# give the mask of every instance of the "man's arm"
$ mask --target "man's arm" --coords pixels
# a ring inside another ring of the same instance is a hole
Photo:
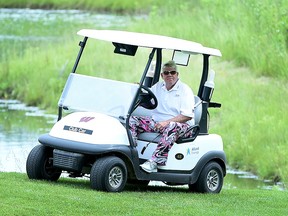
[[[162,129],[162,128],[167,126],[170,122],[175,122],[184,123],[192,119],[191,117],[185,116],[181,114],[180,114],[177,116],[172,118],[165,121],[158,122],[155,126],[157,129]]]

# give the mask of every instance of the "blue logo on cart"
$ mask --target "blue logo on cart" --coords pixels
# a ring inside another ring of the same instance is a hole
[[[194,154],[199,154],[199,147],[191,147],[193,148],[188,148],[187,151],[187,155]]]

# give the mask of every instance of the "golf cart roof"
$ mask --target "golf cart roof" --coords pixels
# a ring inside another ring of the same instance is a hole
[[[186,40],[158,35],[149,34],[124,31],[112,30],[101,30],[83,29],[79,31],[76,34],[86,37],[107,41],[124,44],[135,45],[133,46],[144,47],[157,48],[173,50],[179,50],[183,52],[186,52],[190,54],[205,54],[215,56],[221,56],[221,52],[217,49],[205,47],[198,43]]]

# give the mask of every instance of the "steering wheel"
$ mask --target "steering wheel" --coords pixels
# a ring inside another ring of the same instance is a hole
[[[155,95],[150,89],[149,87],[143,85],[142,84],[140,88],[141,90],[139,97],[139,105],[147,109],[155,109],[157,107],[158,103],[158,101]]]

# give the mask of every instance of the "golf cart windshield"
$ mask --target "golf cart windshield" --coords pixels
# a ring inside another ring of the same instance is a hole
[[[128,83],[112,80],[71,73],[67,81],[58,104],[60,108],[61,106],[64,110],[75,111],[90,111],[97,112],[109,115],[114,117],[125,116],[127,115],[129,108],[136,93],[138,86],[137,84]]]

